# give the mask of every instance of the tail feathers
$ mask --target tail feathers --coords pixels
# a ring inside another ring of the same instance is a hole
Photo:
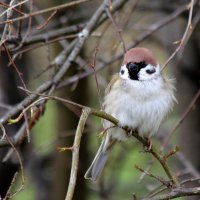
[[[87,179],[91,179],[92,181],[96,181],[99,177],[101,174],[106,163],[108,158],[108,154],[107,153],[103,153],[101,152],[96,158],[93,162],[92,164],[87,171],[84,177]]]
[[[92,181],[96,181],[98,179],[101,174],[110,154],[111,150],[114,145],[116,141],[110,138],[110,135],[107,134],[103,139],[101,144],[93,161],[91,165],[87,171],[84,177],[87,179],[91,179]]]

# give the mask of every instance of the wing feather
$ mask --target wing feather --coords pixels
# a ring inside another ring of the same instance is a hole
[[[119,74],[116,74],[112,76],[112,78],[105,91],[105,95],[106,95],[110,92],[114,85],[118,83],[120,80]]]

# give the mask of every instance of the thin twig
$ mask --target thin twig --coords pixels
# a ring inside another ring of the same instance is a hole
[[[45,22],[44,22],[36,27],[37,30],[39,30],[45,27],[56,13],[57,13],[57,10],[56,10],[52,12]]]
[[[72,149],[73,154],[72,155],[72,162],[71,173],[68,188],[67,193],[65,199],[66,200],[72,200],[75,188],[77,176],[78,169],[79,157],[79,152],[81,139],[84,129],[85,124],[89,114],[90,114],[90,109],[86,108],[84,110],[83,108],[82,114],[79,121],[78,126],[76,130],[76,132],[74,142]]]
[[[102,108],[101,94],[100,90],[97,76],[95,68],[96,66],[96,58],[98,50],[98,46],[97,46],[94,51],[96,52],[94,52],[94,56],[93,63],[91,65],[92,70],[93,68],[94,73],[94,77],[97,89],[98,98],[101,110]]]
[[[3,134],[2,135],[0,141],[4,140],[6,136],[6,132],[4,127],[0,122],[0,129],[1,129]]]
[[[185,180],[180,183],[182,185],[193,182],[199,182],[200,181],[200,177],[196,178],[192,178]]]
[[[169,182],[165,181],[165,180],[158,176],[154,175],[151,173],[143,169],[137,165],[134,166],[134,167],[143,173],[155,179],[161,183],[162,184],[169,188],[170,187],[171,187]]]
[[[29,35],[31,31],[32,27],[31,24],[32,26],[32,19],[30,16],[28,19],[28,24],[27,29],[24,36],[23,36],[21,41],[19,45],[14,49],[12,49],[16,51],[20,49],[21,49],[22,45],[23,47],[24,42]],[[31,0],[30,3],[30,13],[32,10],[33,4],[33,0]],[[19,23],[21,27],[22,25],[22,21],[20,19]]]
[[[184,112],[181,117],[176,123],[165,139],[161,147],[161,149],[162,151],[169,142],[172,136],[179,127],[187,117],[190,113],[194,107],[196,103],[200,96],[200,89],[199,89],[192,99],[190,103]]]
[[[1,5],[6,8],[10,8],[17,13],[21,14],[22,15],[26,14],[19,9],[16,9],[16,8],[12,6],[12,7],[9,5],[3,2],[0,2],[0,6]],[[8,10],[5,11],[8,12]],[[15,4],[15,6],[16,6],[16,5]],[[17,6],[18,6],[18,5],[17,4]],[[1,13],[1,15],[2,15],[2,14]],[[0,17],[1,17],[1,16],[0,15]]]
[[[190,10],[189,13],[188,21],[187,26],[183,35],[183,36],[179,42],[179,44],[175,51],[172,54],[167,60],[162,67],[161,70],[164,70],[165,68],[168,64],[176,55],[181,49],[185,42],[188,36],[190,30],[192,30],[192,23],[191,25],[193,10],[194,4],[194,0],[190,0],[192,1],[186,6],[189,7]]]
[[[0,44],[0,48],[6,41],[8,37],[9,39],[9,37],[11,33],[10,24],[5,24],[1,38]],[[13,10],[11,9],[6,9],[6,12],[7,20],[11,18],[12,18],[13,12]],[[9,4],[9,7],[11,7],[15,0],[11,0]]]
[[[197,14],[193,17],[193,20],[191,24],[192,24],[192,28],[188,33],[187,39],[186,37],[184,44],[183,42],[182,47],[179,54],[180,54],[181,56],[184,51],[185,47],[186,47],[189,40],[192,34],[195,29],[195,28],[198,24],[200,20],[200,9]]]
[[[6,109],[9,110],[13,108],[13,106],[0,102],[0,108]]]
[[[14,176],[13,177],[12,182],[10,184],[9,189],[8,189],[6,194],[4,198],[4,200],[10,199],[11,197],[12,195],[12,198],[14,194],[11,194],[11,189],[12,191],[15,182],[16,182],[18,174],[18,172],[15,172]]]
[[[28,53],[27,52],[41,47],[54,43],[58,41],[61,41],[67,39],[73,39],[78,37],[78,34],[70,34],[72,35],[61,36],[57,38],[55,38],[51,40],[49,40],[45,42],[41,42],[36,44],[32,46],[21,50],[16,53],[14,58],[16,59],[16,56],[20,55],[24,53]]]
[[[28,13],[26,15],[16,18],[10,20],[2,21],[1,20],[0,25],[2,24],[9,23],[13,23],[17,21],[25,19],[31,17],[38,15],[40,15],[48,12],[52,12],[52,11],[65,9],[79,4],[82,3],[84,3],[92,0],[78,0],[76,1],[75,1],[67,3],[52,7],[37,11],[36,12]],[[25,0],[25,2],[28,1],[30,0]]]
[[[4,132],[5,137],[9,144],[13,149],[16,154],[17,157],[20,165],[21,173],[22,182],[20,187],[15,191],[17,192],[13,192],[15,193],[11,195],[13,195],[17,193],[23,189],[24,187],[25,179],[24,174],[24,170],[22,160],[20,155],[18,151],[12,141],[7,134],[5,130],[5,129],[1,123],[0,126],[1,124],[1,128]]]
[[[40,102],[42,101],[43,102],[45,100],[50,99],[48,97],[45,97],[41,98],[35,101],[22,110],[22,111],[18,117],[14,119],[10,118],[8,121],[9,124],[13,124],[19,122],[23,117],[25,113],[35,105],[36,105]],[[28,90],[24,89],[24,91],[28,92]]]
[[[22,75],[24,75],[20,72],[12,58],[9,51],[6,46],[4,42],[3,46],[6,52],[9,59],[9,61],[12,65],[16,72],[24,88],[26,88],[26,85],[24,81]]]
[[[189,188],[179,187],[181,188],[176,188],[171,191],[170,192],[166,194],[160,195],[158,197],[148,198],[150,197],[146,198],[142,198],[141,200],[166,200],[178,198],[178,197],[191,196],[199,195],[200,193],[200,187]]]
[[[148,172],[152,169],[152,168],[154,161],[155,160],[150,160],[147,165],[146,169],[143,171]],[[139,182],[140,184],[146,175],[146,173],[142,173],[138,180],[138,184]]]
[[[198,170],[194,167],[193,163],[191,163],[191,161],[187,159],[187,158],[182,152],[178,152],[176,155],[177,158],[183,167],[194,177],[200,177],[200,174]]]
[[[25,13],[20,12],[20,11],[15,9],[15,7],[19,6],[29,1],[30,0],[26,0],[22,1],[14,5],[9,5],[5,11],[0,14],[0,18],[1,17],[5,14],[12,10],[13,10],[20,13],[20,14],[25,15]]]
[[[122,31],[118,26],[110,11],[110,9],[108,6],[106,9],[106,12],[111,21],[114,26],[114,27],[117,32],[119,36],[119,38],[122,44],[123,48],[124,54],[126,53],[126,48],[124,40],[122,35]]]

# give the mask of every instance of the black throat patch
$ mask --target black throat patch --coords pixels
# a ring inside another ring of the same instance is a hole
[[[139,80],[138,77],[139,79],[138,75],[139,71],[143,68],[146,67],[147,64],[145,62],[133,63],[135,62],[130,62],[126,64],[126,68],[128,69],[129,77],[131,80]]]

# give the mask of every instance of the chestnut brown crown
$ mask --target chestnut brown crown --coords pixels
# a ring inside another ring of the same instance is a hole
[[[157,65],[156,59],[155,58],[153,54],[149,49],[141,47],[136,47],[138,48],[133,48],[127,51],[124,57],[123,64],[126,64],[130,62],[137,63],[145,62],[147,64],[151,64],[151,65],[156,67]]]

